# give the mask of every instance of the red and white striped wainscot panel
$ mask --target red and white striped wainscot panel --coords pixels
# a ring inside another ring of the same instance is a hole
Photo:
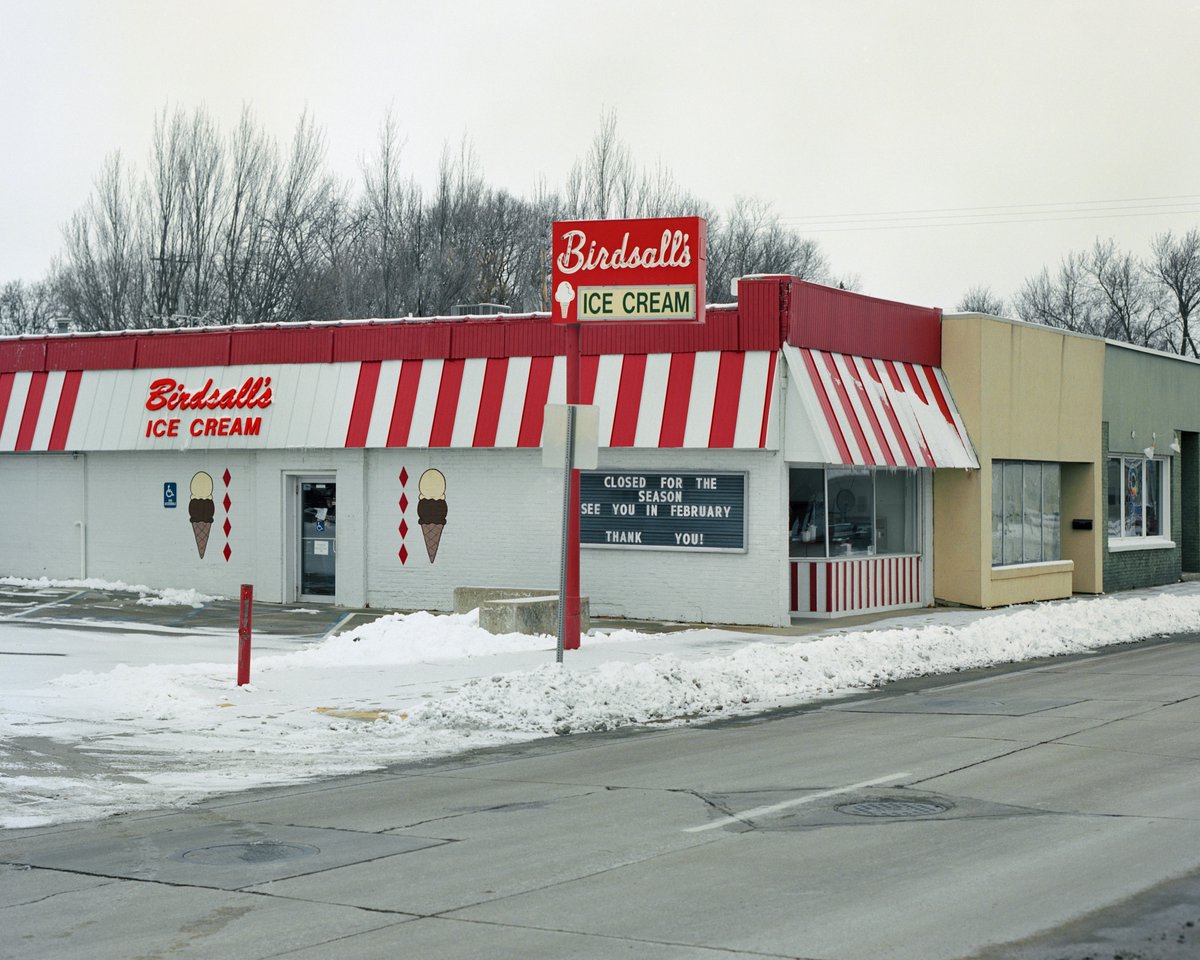
[[[608,447],[777,449],[776,351],[710,351],[706,352],[585,356],[581,358],[581,402],[599,406],[599,444]],[[546,356],[363,362],[344,445],[351,447],[540,447],[545,404],[565,402],[566,359]]]
[[[870,612],[923,605],[925,601],[921,594],[921,559],[919,555],[887,555],[870,557],[794,559],[790,560],[790,589],[791,611],[800,615],[834,616]]]
[[[162,369],[140,368],[0,373],[0,452],[47,451],[399,447],[540,447],[545,404],[565,402],[565,358],[548,356],[223,366]],[[611,447],[778,449],[777,351],[707,351],[690,353],[583,356],[581,364],[581,400],[600,406],[600,444]],[[147,407],[154,382],[172,379],[181,391],[217,397],[212,405]],[[261,384],[253,403],[218,403],[219,396],[238,391],[248,382]]]
[[[783,348],[791,378],[800,402],[797,418],[805,422],[806,432],[798,458],[816,462],[856,465],[978,468],[978,461],[942,371],[938,367],[828,352],[785,344]]]

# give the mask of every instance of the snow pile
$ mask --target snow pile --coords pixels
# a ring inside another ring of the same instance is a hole
[[[940,625],[829,636],[783,646],[751,643],[729,656],[690,661],[664,656],[639,664],[608,663],[591,673],[572,672],[550,665],[527,671],[473,680],[454,696],[422,706],[411,721],[472,730],[505,730],[542,734],[605,730],[627,725],[709,717],[733,711],[804,702],[906,678],[1082,652],[1157,635],[1200,629],[1200,597],[1156,595],[1152,598],[1112,598],[1043,606],[982,618],[959,628]]]
[[[22,587],[33,590],[44,590],[55,588],[125,592],[140,594],[137,604],[150,606],[185,605],[199,608],[207,603],[221,598],[202,594],[195,590],[171,588],[159,589],[141,585],[130,585],[123,582],[114,582],[91,578],[85,579],[51,580],[47,578],[30,579],[13,577],[0,577],[0,585]]]

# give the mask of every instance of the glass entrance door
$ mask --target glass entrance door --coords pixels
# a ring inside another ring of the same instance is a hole
[[[334,598],[336,591],[336,484],[332,481],[302,480],[299,484],[300,548],[299,593],[302,598]]]

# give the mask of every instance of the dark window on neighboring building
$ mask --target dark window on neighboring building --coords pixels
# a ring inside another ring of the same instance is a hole
[[[1169,473],[1164,460],[1139,457],[1113,457],[1108,460],[1108,494],[1107,515],[1109,540],[1134,540],[1154,537],[1163,538],[1168,536],[1169,528],[1167,515]]]

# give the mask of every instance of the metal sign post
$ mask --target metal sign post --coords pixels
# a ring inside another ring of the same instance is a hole
[[[239,623],[238,636],[239,640],[238,649],[237,682],[238,687],[248,684],[250,679],[250,662],[252,619],[253,586],[249,584],[242,584],[240,594]]]
[[[578,558],[579,544],[577,523],[575,541],[571,541],[571,523],[573,494],[577,495],[578,487],[572,483],[573,475],[578,477],[578,471],[573,469],[577,407],[572,404],[567,407],[563,486],[563,508],[558,618],[557,662],[562,663],[564,649],[577,649],[579,645],[578,586]],[[569,642],[570,619],[568,615],[568,571],[572,555],[575,559],[575,604],[574,633]],[[576,506],[575,515],[579,512]]]

